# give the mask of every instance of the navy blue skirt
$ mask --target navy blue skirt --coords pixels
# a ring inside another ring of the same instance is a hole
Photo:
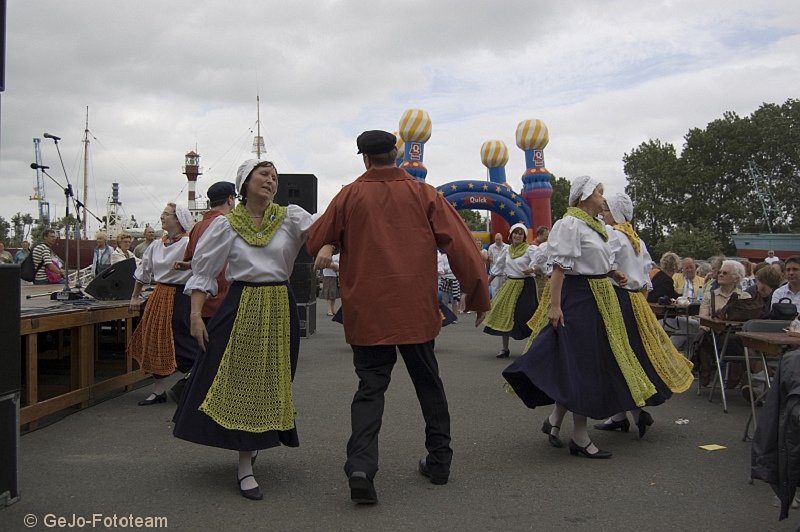
[[[190,319],[191,301],[190,296],[184,295],[184,285],[177,285],[174,298],[174,302],[172,322],[172,330],[175,349],[176,364],[178,371],[185,373],[189,372],[202,352],[195,339],[191,336],[190,329]],[[157,379],[163,377],[154,375]]]
[[[185,386],[179,405],[173,418],[174,426],[173,435],[178,438],[209,446],[241,451],[253,451],[283,445],[291,447],[300,446],[296,428],[284,431],[252,432],[228,429],[221,426],[205,413],[199,410],[215,378],[230,336],[239,307],[242,291],[247,283],[233,282],[225,299],[207,326],[209,338],[205,351],[198,359]],[[290,356],[292,381],[295,374],[298,358],[300,338],[298,311],[291,287],[287,285],[290,311]],[[241,312],[261,312],[257,307],[252,309],[241,309]],[[288,284],[286,283],[266,283],[270,284]]]
[[[672,396],[672,392],[664,381],[661,379],[647,354],[638,329],[638,325],[630,298],[630,292],[624,289],[614,286],[617,295],[625,324],[629,342],[634,352],[648,379],[652,382],[656,389],[656,393],[645,401],[648,406],[656,406],[661,404]]]
[[[574,413],[597,419],[602,419],[617,413],[635,409],[636,405],[610,346],[604,324],[586,276],[565,275],[561,295],[561,305],[565,324],[557,328],[547,325],[534,339],[529,350],[505,369],[502,374],[526,406],[530,408],[558,403]]]
[[[516,340],[527,340],[533,332],[527,324],[535,313],[538,306],[538,300],[535,281],[534,277],[525,277],[523,281],[523,288],[518,299],[515,304],[513,322],[513,328],[509,331],[499,331],[487,326],[482,331],[488,334],[498,336],[509,336]]]

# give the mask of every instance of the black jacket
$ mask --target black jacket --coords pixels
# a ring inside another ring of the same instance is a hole
[[[751,463],[751,477],[769,483],[781,501],[780,520],[786,518],[797,487],[800,483],[800,350],[795,350],[785,354],[782,358],[763,407],[758,416],[758,423],[752,444]]]
[[[674,283],[671,277],[662,271],[660,269],[651,279],[653,289],[647,294],[647,302],[657,303],[660,297],[665,296],[674,299],[680,296],[675,290]]]

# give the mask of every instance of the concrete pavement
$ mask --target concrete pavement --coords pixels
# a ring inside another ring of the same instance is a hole
[[[149,387],[117,396],[21,437],[21,501],[0,511],[0,530],[46,530],[55,518],[88,518],[100,513],[98,525],[127,523],[127,517],[166,517],[169,530],[616,530],[657,531],[689,530],[722,531],[794,530],[800,520],[798,511],[779,524],[768,485],[748,483],[750,445],[740,440],[750,408],[736,392],[730,399],[730,413],[724,415],[718,396],[713,403],[690,390],[651,410],[656,422],[642,441],[633,431],[627,434],[590,431],[597,445],[615,453],[609,461],[571,457],[566,449],[552,449],[539,429],[550,408],[527,410],[517,398],[504,392],[501,371],[509,362],[495,359],[501,341],[473,327],[474,315],[460,316],[460,322],[444,329],[437,341],[437,354],[451,407],[454,461],[449,485],[433,486],[415,470],[418,459],[425,455],[422,415],[401,359],[398,363],[387,398],[381,438],[381,469],[375,480],[380,503],[370,508],[352,505],[342,467],[349,430],[349,405],[357,383],[341,325],[330,322],[319,303],[317,334],[302,341],[295,393],[301,448],[268,450],[260,454],[254,470],[265,496],[263,501],[247,501],[237,493],[235,452],[199,446],[171,437],[172,402],[144,408],[135,404],[149,393]],[[724,451],[704,451],[697,446],[712,443],[724,445]],[[568,416],[561,434],[566,442],[571,434],[571,420]],[[23,522],[32,516],[38,523],[30,529]],[[512,354],[518,354],[523,343],[512,343]],[[689,424],[675,424],[676,419],[689,419]]]

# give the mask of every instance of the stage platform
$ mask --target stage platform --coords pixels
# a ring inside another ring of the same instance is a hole
[[[92,299],[81,299],[66,301],[52,300],[49,294],[63,290],[61,285],[34,285],[24,284],[21,288],[20,333],[22,360],[22,400],[20,412],[20,422],[23,427],[35,428],[36,420],[72,407],[83,408],[92,404],[93,400],[116,390],[126,390],[134,383],[147,377],[124,351],[140,312],[129,310],[129,301],[100,301]]]

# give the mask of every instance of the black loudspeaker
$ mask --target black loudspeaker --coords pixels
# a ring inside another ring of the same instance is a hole
[[[20,270],[19,265],[10,265],[2,264],[0,268],[0,294],[4,294],[0,306],[0,397],[16,392],[21,390],[21,354],[20,331],[20,285]]]
[[[318,181],[316,176],[312,174],[279,174],[278,188],[275,195],[274,200],[278,205],[298,205],[310,213],[313,214],[317,212],[317,197]],[[304,245],[296,258],[295,263],[313,263],[314,259],[307,252]]]
[[[6,51],[6,37],[7,15],[6,17],[7,9],[7,0],[0,0],[0,92],[5,91],[5,73]]]
[[[0,506],[6,506],[18,500],[19,439],[19,415],[21,380],[20,298],[20,274],[18,265],[0,265],[0,293],[3,297],[0,307]]]
[[[313,214],[317,212],[317,186],[318,181],[316,176],[312,174],[283,174],[279,174],[278,187],[274,199],[277,204],[285,206],[291,204],[297,205],[309,212]]]
[[[110,266],[95,277],[89,285],[85,288],[85,292],[99,300],[123,300],[130,299],[134,288],[135,281],[133,275],[136,269],[136,265],[134,257],[119,262]]]
[[[315,302],[317,297],[317,275],[313,268],[313,262],[300,262],[300,256],[294,265],[292,273],[289,281],[297,303],[300,304]]]
[[[299,321],[300,329],[300,338],[307,338],[314,334],[316,327],[316,302],[311,302],[313,303],[298,304]]]

